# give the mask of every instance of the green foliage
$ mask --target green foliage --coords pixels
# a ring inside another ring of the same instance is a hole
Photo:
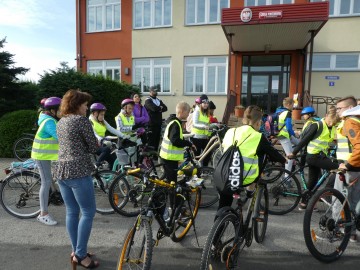
[[[35,124],[37,120],[37,112],[33,110],[20,110],[16,111],[3,115],[0,119],[0,157],[13,157],[12,148],[15,141],[22,136],[23,133],[35,133],[33,129]]]
[[[39,84],[40,90],[39,90],[37,99],[39,100],[44,97],[48,97],[53,96],[62,97],[68,89],[80,89],[91,94],[93,98],[92,102],[102,102],[107,108],[106,119],[111,125],[115,125],[114,117],[119,113],[121,101],[126,98],[130,97],[131,94],[135,92],[139,93],[139,89],[135,86],[122,82],[114,81],[108,78],[104,78],[103,76],[99,75],[96,76],[76,71],[65,64],[67,63],[61,63],[62,67],[55,70],[51,70],[42,75]]]

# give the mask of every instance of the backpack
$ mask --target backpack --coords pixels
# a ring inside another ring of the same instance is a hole
[[[190,113],[188,117],[187,116],[186,127],[186,131],[190,133],[191,133],[191,132],[193,125],[193,113]]]
[[[224,194],[233,194],[237,192],[243,185],[244,162],[237,142],[233,140],[233,144],[223,153],[218,162],[213,174],[214,178],[215,185],[218,191]],[[236,129],[234,129],[234,138],[235,136]],[[242,142],[243,143],[250,135]]]
[[[277,113],[269,114],[265,119],[264,125],[263,132],[266,137],[270,137],[277,136],[280,132],[285,126],[285,123],[279,130],[279,116],[283,111],[279,113]],[[287,118],[289,117],[290,111],[288,111],[288,113],[286,117]]]

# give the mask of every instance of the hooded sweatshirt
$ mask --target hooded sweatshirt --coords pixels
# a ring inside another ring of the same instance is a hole
[[[44,120],[48,119],[52,119],[54,120],[49,120],[45,123],[44,127],[40,133],[39,134],[40,137],[45,139],[48,138],[55,138],[57,141],[58,139],[56,131],[56,124],[57,120],[53,117],[45,113],[43,113],[39,115],[38,124],[39,127]]]

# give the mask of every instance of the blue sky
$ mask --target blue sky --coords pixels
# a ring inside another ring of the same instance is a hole
[[[76,64],[75,60],[76,56],[76,21],[75,0],[0,0],[0,39],[6,38],[6,43],[3,49],[15,55],[14,59],[16,62],[15,66],[20,66],[31,69],[22,79],[36,81],[40,80],[39,74],[43,74],[45,70],[54,69],[60,66],[59,64],[62,60],[68,62],[70,67],[74,67]]]

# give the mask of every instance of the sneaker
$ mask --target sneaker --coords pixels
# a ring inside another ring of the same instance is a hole
[[[44,216],[39,215],[37,218],[38,221],[46,225],[53,226],[57,224],[57,220],[56,222],[51,215],[48,214]]]
[[[302,203],[300,203],[298,209],[300,211],[305,211],[307,206],[308,205],[306,205]]]
[[[355,234],[351,234],[350,238],[350,242],[355,243],[359,242],[357,240],[357,235]]]

